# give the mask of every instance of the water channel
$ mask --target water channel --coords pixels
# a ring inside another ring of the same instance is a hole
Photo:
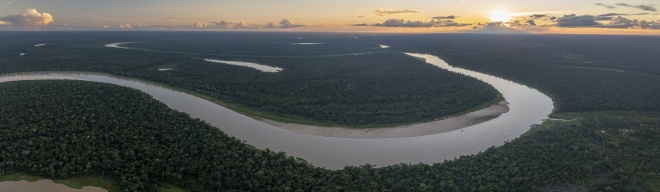
[[[450,66],[438,57],[421,54],[407,54],[415,57],[422,58],[428,63],[453,72],[460,73],[473,77],[492,85],[500,92],[508,103],[509,111],[487,121],[451,131],[415,136],[380,138],[346,138],[300,133],[273,125],[238,113],[195,96],[143,81],[103,74],[76,72],[52,72],[11,74],[0,77],[0,82],[33,79],[74,79],[108,83],[134,88],[146,92],[173,109],[187,113],[194,117],[206,121],[229,135],[245,141],[258,148],[285,152],[289,155],[302,158],[317,166],[333,169],[340,169],[345,166],[370,164],[378,167],[402,163],[434,163],[464,155],[474,154],[493,146],[498,146],[519,136],[530,129],[530,125],[542,123],[553,110],[553,102],[549,97],[536,90],[514,82],[493,76]]]

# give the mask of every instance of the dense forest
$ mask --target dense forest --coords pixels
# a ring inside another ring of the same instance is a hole
[[[204,94],[237,106],[232,109],[262,112],[284,121],[362,126],[426,120],[467,110],[493,100],[497,94],[491,87],[470,78],[443,71],[404,55],[399,52],[433,53],[453,65],[496,75],[532,86],[552,97],[558,109],[551,117],[564,120],[549,120],[519,138],[477,154],[435,164],[404,164],[378,168],[368,165],[335,170],[322,169],[283,153],[257,149],[225,134],[210,125],[170,109],[140,91],[107,84],[71,81],[33,81],[0,83],[0,175],[22,173],[50,178],[64,178],[93,175],[111,179],[123,191],[156,191],[160,186],[173,185],[194,191],[567,191],[658,191],[660,187],[660,139],[660,91],[659,38],[651,36],[522,35],[451,34],[435,35],[365,35],[301,33],[247,33],[241,40],[257,46],[236,45],[238,34],[231,33],[85,32],[1,32],[0,73],[39,71],[92,71],[145,79]],[[284,68],[281,73],[265,74],[253,69],[202,62],[204,58],[246,61]],[[156,51],[145,51],[105,48],[108,42],[142,42],[129,45]],[[292,45],[297,42],[326,43],[316,47]],[[319,108],[338,111],[317,116]],[[334,57],[328,54],[373,53]],[[389,49],[378,49],[379,44],[390,45]]]
[[[627,110],[660,111],[660,71],[659,36],[597,35],[521,35],[451,34],[449,35],[416,35],[398,36],[381,39],[397,50],[432,54],[440,57],[452,65],[503,77],[534,87],[546,93],[552,97],[557,106],[557,112]]]
[[[132,89],[107,84],[80,81],[52,80],[0,83],[0,170],[0,174],[23,173],[51,178],[66,178],[75,176],[96,175],[115,181],[122,191],[155,191],[157,187],[171,184],[194,191],[457,191],[519,191],[564,189],[606,191],[652,191],[660,188],[660,148],[660,140],[654,137],[660,134],[660,113],[609,112],[582,114],[563,114],[562,118],[580,118],[574,121],[553,121],[533,130],[522,137],[497,148],[491,148],[483,152],[432,165],[418,164],[406,164],[377,168],[367,165],[334,171],[317,168],[301,160],[268,150],[259,150],[225,134],[210,125],[168,108],[148,95]]]
[[[81,32],[61,33],[14,33],[4,32],[0,39],[5,40],[7,46],[0,47],[0,73],[35,71],[80,71],[101,72],[153,81],[212,97],[225,103],[227,107],[246,114],[287,122],[327,125],[346,125],[354,127],[369,127],[428,121],[469,111],[499,100],[497,91],[491,86],[472,78],[443,70],[398,52],[384,52],[376,54],[350,55],[335,57],[296,57],[300,54],[313,55],[323,52],[330,55],[372,51],[362,40],[345,37],[329,36],[334,43],[324,44],[317,49],[312,45],[294,45],[272,41],[298,41],[295,34],[246,34],[257,39],[242,38],[245,42],[238,44],[234,33],[201,33],[191,37],[186,33],[128,33],[85,33]],[[207,62],[204,58],[251,62],[283,68],[280,73],[264,73],[250,68]],[[125,45],[154,49],[176,50],[191,53],[199,50],[188,48],[197,43],[197,49],[206,50],[195,54],[180,54],[168,52],[131,50],[103,47],[108,43],[138,40],[147,41]],[[229,53],[260,54],[267,57],[252,56],[218,55],[214,53],[223,53],[230,48]],[[357,41],[351,44],[338,44],[337,39]],[[290,51],[293,55],[270,56]],[[253,51],[247,51],[238,47],[255,47]],[[170,48],[162,48],[163,41],[170,44]],[[45,46],[33,47],[39,43],[46,43]],[[25,56],[19,56],[18,52],[25,52]],[[270,47],[261,45],[270,42]],[[163,72],[157,69],[170,69]]]

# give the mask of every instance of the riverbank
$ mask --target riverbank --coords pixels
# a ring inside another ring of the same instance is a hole
[[[347,127],[327,127],[297,124],[293,123],[284,123],[266,119],[259,119],[259,120],[280,128],[292,131],[297,133],[321,136],[330,137],[353,138],[391,138],[412,137],[436,134],[457,130],[487,121],[497,117],[509,111],[508,102],[501,100],[501,101],[479,110],[456,116],[449,117],[434,121],[422,123],[382,128],[361,128],[359,129]]]
[[[298,133],[268,124],[229,108],[216,104],[209,99],[186,93],[164,86],[131,78],[114,77],[106,75],[93,75],[89,73],[49,73],[35,74],[31,76],[68,76],[80,78],[90,81],[109,83],[137,89],[149,94],[172,109],[187,113],[192,117],[203,120],[231,136],[241,140],[259,149],[269,149],[273,151],[284,152],[292,156],[304,159],[313,165],[330,169],[340,169],[346,166],[354,166],[363,165],[367,163],[378,167],[406,163],[437,163],[464,155],[475,154],[490,147],[498,146],[518,137],[530,129],[530,125],[542,123],[542,119],[547,119],[553,108],[552,100],[536,90],[514,82],[492,76],[458,68],[448,68],[454,71],[478,78],[494,86],[508,102],[509,111],[491,120],[465,127],[459,131],[455,130],[442,133],[411,137],[396,137],[366,139],[362,138],[340,138]],[[433,55],[418,55],[433,63],[440,64],[445,62]],[[30,76],[28,73],[15,76]]]
[[[47,178],[29,175],[21,173],[13,173],[15,174],[1,175],[0,178],[0,188],[11,191],[12,188],[21,188],[21,190],[29,188],[31,192],[35,190],[44,191],[66,191],[89,192],[114,192],[119,191],[111,181],[98,177],[77,177],[66,179],[56,179],[52,180]],[[65,188],[66,185],[69,189]]]

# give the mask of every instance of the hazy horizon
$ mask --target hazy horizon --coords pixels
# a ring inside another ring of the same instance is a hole
[[[657,6],[646,0],[633,0],[624,2],[615,0],[576,2],[566,0],[533,2],[519,0],[497,1],[469,0],[437,1],[398,1],[394,0],[374,2],[334,1],[289,1],[285,2],[260,0],[254,1],[212,1],[206,0],[184,1],[169,0],[161,1],[84,1],[80,0],[52,1],[25,0],[21,1],[5,0],[0,7],[0,30],[25,31],[56,30],[112,30],[217,31],[310,31],[343,32],[462,32],[489,30],[494,26],[510,29],[515,32],[530,33],[586,33],[657,34],[660,27],[660,16],[657,11]]]

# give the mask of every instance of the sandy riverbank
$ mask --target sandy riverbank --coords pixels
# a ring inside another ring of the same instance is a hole
[[[429,122],[391,127],[381,128],[358,128],[336,127],[326,127],[289,123],[285,123],[264,119],[259,120],[271,125],[298,133],[305,134],[329,137],[352,138],[396,138],[422,136],[442,133],[457,130],[487,121],[509,111],[508,102],[503,100],[488,107],[462,115],[444,118],[439,120]]]

